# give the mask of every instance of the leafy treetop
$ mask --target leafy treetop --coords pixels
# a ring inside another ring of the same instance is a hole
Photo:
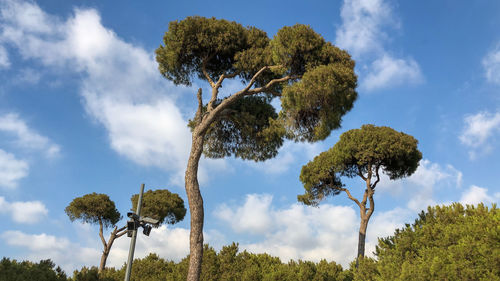
[[[325,196],[338,194],[344,190],[340,176],[351,177],[359,176],[365,179],[374,175],[378,178],[372,185],[373,189],[380,179],[379,174],[379,168],[388,175],[391,180],[402,178],[411,175],[417,168],[423,154],[417,149],[418,141],[413,137],[404,133],[396,131],[389,127],[369,125],[363,125],[361,129],[353,129],[342,134],[339,141],[330,149],[317,156],[310,162],[302,168],[300,178],[307,193],[298,196],[298,200],[306,204],[317,205]]]
[[[160,189],[158,190],[149,190],[143,194],[143,201],[141,211],[141,216],[151,217],[160,221],[160,225],[164,223],[170,224],[174,224],[182,220],[186,213],[186,209],[184,205],[184,202],[180,196],[165,189]],[[134,194],[131,198],[133,208],[131,209],[134,211],[136,210],[138,198],[138,194]]]
[[[66,214],[68,215],[71,221],[80,220],[85,223],[96,224],[101,221],[105,227],[114,226],[122,217],[116,208],[114,202],[105,194],[98,194],[94,192],[94,193],[75,198],[65,209]]]
[[[355,278],[355,280],[472,280],[500,280],[500,245],[499,241],[500,225],[500,211],[494,203],[490,208],[481,203],[475,206],[470,205],[464,206],[458,203],[454,203],[448,206],[440,206],[428,207],[426,212],[422,211],[415,222],[395,231],[394,235],[379,240],[376,250],[377,261],[371,261],[364,265],[371,270],[364,270],[369,275],[362,279]]]
[[[350,110],[357,97],[356,88],[357,78],[354,72],[354,62],[347,52],[339,49],[323,39],[308,26],[299,24],[282,28],[271,40],[264,31],[254,27],[244,27],[236,22],[195,16],[179,21],[171,22],[164,38],[164,46],[160,46],[155,52],[161,74],[176,84],[191,85],[193,77],[208,81],[212,88],[212,96],[209,102],[201,107],[200,113],[189,124],[194,131],[196,126],[202,124],[198,130],[205,132],[204,152],[207,157],[217,158],[233,155],[240,158],[261,161],[274,157],[285,138],[297,141],[315,141],[325,139],[333,129],[340,127],[342,116]],[[218,91],[225,79],[237,77],[248,86],[229,97],[219,98]],[[281,111],[279,115],[271,104],[273,98],[281,98]],[[208,114],[216,111],[221,107],[217,114]],[[201,104],[201,92],[198,98]]]

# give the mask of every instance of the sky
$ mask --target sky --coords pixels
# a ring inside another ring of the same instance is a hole
[[[237,241],[241,249],[256,253],[266,252],[287,261],[291,259],[336,261],[346,267],[355,258],[360,220],[358,207],[343,194],[324,200],[317,209],[297,203],[297,195],[305,193],[299,177],[301,167],[337,142],[343,132],[369,124],[391,127],[416,137],[423,156],[417,171],[405,180],[392,181],[383,175],[375,194],[376,209],[368,225],[366,254],[372,257],[378,237],[390,236],[394,230],[414,221],[420,211],[431,205],[459,203],[491,205],[500,201],[499,173],[500,169],[500,13],[500,2],[483,0],[399,1],[392,0],[296,1],[210,1],[138,1],[124,0],[119,2],[90,0],[60,1],[0,0],[0,220],[0,255],[19,260],[51,259],[69,273],[83,266],[98,265],[102,249],[97,226],[70,221],[63,209],[74,199],[92,192],[108,194],[123,216],[131,209],[130,197],[139,192],[140,184],[145,183],[147,189],[167,189],[178,194],[187,202],[183,181],[191,140],[187,122],[195,114],[197,88],[209,93],[209,84],[196,80],[191,87],[177,86],[160,76],[154,55],[170,22],[194,15],[221,18],[262,29],[272,38],[280,28],[298,23],[309,25],[327,40],[350,53],[356,62],[359,97],[351,111],[344,116],[341,128],[332,132],[326,140],[314,144],[286,142],[276,158],[259,163],[231,158],[201,160],[199,175],[205,210],[204,241],[217,249]],[[188,213],[183,222],[154,229],[149,237],[139,234],[135,257],[141,258],[152,252],[177,262],[189,253],[189,217]],[[114,242],[107,266],[121,267],[127,259],[130,240],[125,236]],[[355,197],[363,193],[362,179],[350,179],[345,182]],[[229,81],[221,90],[228,95],[244,86],[239,81]]]

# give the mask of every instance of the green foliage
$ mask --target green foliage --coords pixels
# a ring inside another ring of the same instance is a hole
[[[98,272],[98,268],[96,267],[86,268],[88,267],[84,267],[79,271],[75,270],[73,273],[72,281],[112,281],[119,280],[110,276],[106,276],[106,274],[99,274]],[[124,276],[120,279],[120,280],[124,280]]]
[[[357,94],[354,90],[356,86],[356,78],[353,68],[343,64],[337,63],[319,66],[305,73],[300,81],[284,88],[282,100],[282,110],[281,115],[285,121],[286,127],[290,133],[290,138],[297,140],[306,140],[311,142],[315,141],[322,140],[329,136],[331,131],[340,127],[342,116],[352,109],[354,102],[357,98]]]
[[[75,198],[65,209],[65,211],[71,221],[80,220],[85,223],[96,224],[101,220],[102,220],[104,226],[107,227],[115,225],[122,217],[116,208],[114,202],[110,200],[109,196],[105,194],[98,194],[94,192],[94,193]]]
[[[212,80],[217,80],[220,75],[224,73],[232,73],[236,71],[235,62],[235,55],[244,50],[261,46],[266,44],[267,35],[263,32],[255,29],[251,32],[247,29],[237,23],[224,20],[218,20],[214,18],[206,18],[196,16],[188,17],[181,21],[174,21],[169,24],[169,30],[165,33],[164,40],[165,46],[160,46],[156,51],[156,57],[159,64],[159,70],[166,78],[172,81],[176,84],[191,85],[192,74],[197,75],[198,79],[207,80],[201,70],[204,62],[207,72]],[[254,46],[249,45],[248,43],[254,43]]]
[[[190,85],[194,77],[204,80],[208,80],[205,74],[215,83],[222,74],[240,78],[246,84],[264,67],[269,67],[255,78],[254,88],[263,87],[274,79],[287,78],[278,83],[275,83],[258,93],[252,93],[238,99],[221,113],[210,126],[205,136],[204,154],[208,157],[218,158],[233,155],[240,158],[261,161],[274,157],[281,146],[285,137],[297,141],[307,141],[311,142],[326,139],[332,130],[340,127],[342,117],[352,108],[357,96],[356,90],[357,78],[354,72],[354,63],[349,54],[327,42],[309,26],[298,24],[280,29],[271,40],[264,31],[254,27],[244,27],[237,23],[215,18],[206,18],[195,16],[172,22],[163,39],[164,45],[156,49],[156,58],[161,73],[176,84]],[[273,98],[281,98],[282,112],[276,114],[271,102]],[[193,129],[197,124],[191,120],[190,125]],[[208,113],[205,105],[203,114]],[[215,105],[220,104],[220,98]]]
[[[342,267],[334,262],[321,261],[317,263],[306,261],[291,261],[287,263],[282,263],[279,258],[264,254],[253,254],[246,251],[240,252],[236,243],[224,247],[218,253],[211,247],[205,244],[200,280],[207,281],[217,280],[222,281],[292,281],[302,280],[307,281],[352,281],[351,271],[343,271]],[[135,259],[132,267],[131,280],[136,281],[177,281],[186,279],[189,259],[189,255],[177,263],[160,258],[155,254],[151,254],[142,259]],[[94,279],[97,275],[97,268],[84,268],[80,271],[75,271],[73,281],[113,280],[120,281],[124,279],[126,264],[121,269],[107,268],[99,275],[99,279]]]
[[[68,280],[65,274],[60,267],[55,268],[54,263],[50,260],[42,260],[38,263],[35,263],[27,261],[18,262],[4,257],[0,262],[0,281],[23,281],[27,280],[48,281],[66,281]]]
[[[412,225],[408,225],[391,236],[380,240],[376,250],[378,260],[375,271],[372,262],[369,266],[370,270],[363,270],[372,274],[365,279],[358,280],[500,280],[500,210],[494,205],[490,208],[480,204],[476,207],[469,205],[465,207],[457,203],[447,206],[428,207],[427,212],[422,212]]]
[[[276,156],[279,148],[283,142],[284,131],[281,126],[273,126],[272,123],[278,116],[273,106],[269,104],[265,97],[253,96],[249,96],[241,99],[232,104],[218,120],[211,125],[205,137],[204,148],[204,153],[207,157],[214,158],[221,158],[232,155],[244,159],[262,161]]]
[[[174,224],[182,220],[186,213],[186,209],[184,205],[184,202],[180,196],[165,189],[159,190],[149,190],[143,194],[143,199],[141,211],[141,216],[147,216],[159,220],[161,224],[165,223],[170,224]],[[132,205],[132,210],[135,211],[137,206],[138,194],[136,194],[131,197]]]
[[[307,193],[298,196],[299,201],[309,205],[316,205],[326,196],[339,194],[343,185],[340,178],[344,176],[353,178],[361,173],[366,174],[370,169],[374,175],[379,168],[393,180],[411,175],[417,168],[422,155],[417,147],[418,141],[411,136],[388,127],[379,127],[372,125],[363,125],[361,129],[353,129],[342,134],[339,141],[330,149],[315,157],[313,161],[302,167],[300,178]]]
[[[358,266],[356,269],[356,261],[351,262],[350,267],[350,273],[353,279],[353,281],[364,281],[368,280],[373,281],[375,277],[379,274],[377,268],[377,262],[375,259],[366,257],[358,257]]]

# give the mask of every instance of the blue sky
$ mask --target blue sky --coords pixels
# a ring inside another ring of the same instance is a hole
[[[367,253],[373,252],[378,236],[386,236],[405,223],[413,221],[419,211],[430,205],[456,203],[500,202],[500,189],[497,178],[500,170],[500,19],[500,1],[408,1],[374,0],[314,1],[254,1],[242,4],[232,1],[186,1],[122,1],[118,4],[110,1],[40,1],[0,0],[0,220],[0,254],[11,258],[36,260],[50,258],[69,272],[84,265],[98,265],[102,248],[96,227],[70,221],[63,210],[73,198],[94,192],[108,194],[123,215],[130,209],[130,198],[144,181],[147,189],[167,188],[186,199],[182,181],[190,144],[190,134],[185,122],[194,115],[196,89],[201,86],[207,93],[209,85],[197,80],[192,87],[177,87],[159,75],[153,52],[160,45],[169,22],[193,15],[223,18],[264,29],[271,38],[281,27],[301,23],[309,25],[327,40],[349,51],[356,61],[359,97],[352,111],[344,117],[342,128],[333,132],[327,140],[313,144],[286,142],[276,158],[260,164],[231,158],[201,161],[200,178],[205,205],[205,241],[217,249],[236,240],[241,248],[254,252],[267,252],[284,259],[333,260],[346,266],[355,256],[359,221],[357,207],[343,195],[325,200],[317,209],[296,203],[296,196],[304,192],[298,177],[301,167],[321,152],[333,146],[341,133],[368,123],[390,127],[417,137],[424,158],[414,176],[394,183],[384,177],[376,191],[376,210],[368,226]],[[153,251],[176,262],[188,253],[189,215],[182,223],[153,230],[150,237],[139,236],[136,258]],[[129,240],[124,237],[115,242],[107,265],[120,267],[126,260]],[[354,179],[347,182],[354,195],[361,196],[362,181]],[[239,82],[230,82],[222,88],[227,95],[243,86]]]

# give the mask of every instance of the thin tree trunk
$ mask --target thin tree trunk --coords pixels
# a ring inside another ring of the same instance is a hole
[[[112,246],[115,240],[120,237],[126,233],[124,230],[126,229],[126,226],[119,229],[116,226],[115,228],[111,234],[109,239],[107,243],[104,244],[104,247],[98,272],[100,274],[105,268],[106,263]],[[103,239],[102,232],[101,230],[100,234],[102,239]]]
[[[103,251],[101,258],[100,265],[98,271],[99,275],[104,270],[109,253],[109,251],[110,249],[106,247]]]
[[[185,187],[188,199],[191,218],[190,243],[190,255],[188,272],[187,277],[187,281],[199,281],[201,274],[202,259],[203,253],[203,231],[204,217],[203,200],[199,188],[198,177],[197,179],[199,161],[203,148],[203,135],[198,133],[195,128],[192,138],[192,145],[187,167],[185,177]]]
[[[357,258],[358,257],[364,257],[365,249],[365,245],[366,233],[368,222],[368,217],[367,219],[365,215],[365,218],[362,217],[361,219],[359,231],[358,250]]]

